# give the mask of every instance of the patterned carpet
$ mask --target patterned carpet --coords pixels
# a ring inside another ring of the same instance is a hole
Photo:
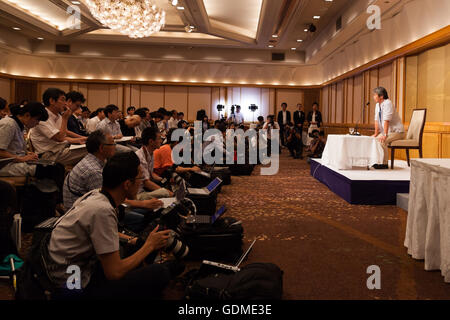
[[[450,285],[444,283],[439,271],[433,272],[425,272],[423,261],[415,261],[408,255],[403,245],[406,223],[406,212],[393,206],[351,206],[309,175],[309,166],[305,160],[293,160],[284,151],[281,156],[279,173],[274,176],[260,176],[259,166],[255,170],[252,176],[232,177],[232,185],[223,187],[219,199],[219,204],[226,204],[228,208],[226,215],[236,217],[243,221],[246,247],[255,238],[259,238],[245,264],[256,262],[270,262],[278,264],[284,272],[284,299],[450,299]],[[381,270],[381,290],[368,290],[366,283],[370,275],[365,272],[370,265],[378,265]],[[168,300],[182,298],[182,293],[177,286],[173,286],[165,296]],[[11,291],[0,283],[0,299],[12,299]]]

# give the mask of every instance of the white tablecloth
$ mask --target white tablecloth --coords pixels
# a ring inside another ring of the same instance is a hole
[[[322,164],[332,166],[340,170],[348,170],[353,168],[351,167],[359,167],[372,166],[375,164],[383,164],[384,152],[382,146],[375,138],[367,136],[335,135],[328,135],[327,142],[322,157]]]
[[[409,209],[407,221],[407,226],[404,245],[408,248],[408,252],[414,259],[425,259],[425,270],[440,270],[445,279],[445,282],[450,282],[450,166],[450,159],[415,159],[411,161],[411,178],[409,200]]]

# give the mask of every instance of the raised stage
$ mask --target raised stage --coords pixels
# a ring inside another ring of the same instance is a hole
[[[409,193],[410,175],[410,169],[405,161],[395,160],[395,170],[379,170],[363,168],[353,168],[353,170],[339,170],[329,166],[325,166],[321,164],[321,159],[311,159],[311,175],[319,181],[326,185],[335,193],[351,204],[366,205],[396,205],[397,193]]]

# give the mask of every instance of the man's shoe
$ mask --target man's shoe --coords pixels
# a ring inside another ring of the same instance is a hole
[[[389,166],[386,164],[377,164],[373,165],[373,168],[378,170],[383,169],[389,169]]]

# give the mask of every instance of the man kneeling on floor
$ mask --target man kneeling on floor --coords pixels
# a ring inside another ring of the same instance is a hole
[[[170,263],[141,266],[144,260],[148,255],[165,247],[171,230],[159,231],[159,225],[150,233],[144,245],[134,254],[125,259],[121,259],[119,252],[119,241],[117,207],[127,199],[135,199],[137,193],[144,178],[139,159],[134,153],[127,153],[128,157],[113,157],[106,164],[103,170],[103,182],[102,189],[91,191],[76,201],[71,209],[57,221],[48,244],[48,254],[46,258],[47,271],[52,281],[58,288],[53,297],[58,299],[75,298],[92,298],[139,299],[158,298],[163,290],[167,285],[171,276]],[[80,271],[81,288],[69,289],[74,287],[72,274],[67,271],[74,267]]]

